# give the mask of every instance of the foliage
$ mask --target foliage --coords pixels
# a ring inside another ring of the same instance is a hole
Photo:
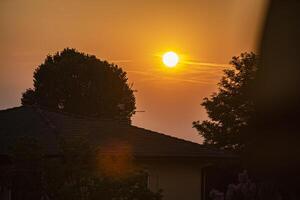
[[[147,173],[140,171],[125,178],[117,179],[103,178],[105,179],[96,179],[93,186],[92,191],[90,194],[90,200],[96,200],[102,197],[101,199],[108,200],[114,199],[117,200],[158,200],[162,199],[161,191],[155,193],[150,191],[147,187]]]
[[[205,98],[201,105],[205,107],[210,120],[206,120],[193,122],[193,127],[197,129],[200,135],[204,136],[204,144],[213,145],[219,148],[239,151],[243,149],[246,142],[246,137],[243,131],[248,124],[251,117],[254,113],[254,107],[253,102],[250,97],[249,91],[253,84],[254,78],[255,78],[258,66],[258,57],[253,53],[243,53],[237,57],[233,57],[230,63],[233,67],[233,69],[228,69],[224,70],[224,75],[218,85],[218,92],[212,94],[209,98]]]
[[[247,171],[244,171],[238,175],[238,184],[232,184],[228,185],[228,188],[226,194],[226,200],[234,200],[238,199],[245,200],[254,200],[256,197],[257,192],[256,189],[256,185],[248,176],[248,175]]]
[[[253,200],[276,199],[289,199],[286,195],[280,188],[275,186],[273,183],[267,182],[258,182],[260,183],[255,182],[249,178],[248,172],[245,169],[244,171],[238,174],[238,181],[235,185],[234,183],[228,185],[227,190],[225,194],[215,189],[211,190],[210,193],[210,198],[213,200]]]
[[[215,189],[212,189],[209,194],[210,199],[215,200],[224,200],[224,194],[221,192]]]
[[[30,89],[26,89],[26,91],[22,94],[22,98],[21,101],[22,105],[34,105],[35,103],[35,91],[33,89],[29,88]]]
[[[12,190],[17,190],[19,193],[13,193],[13,198],[18,199],[23,199],[38,200],[42,194],[42,159],[43,155],[42,152],[42,148],[38,144],[37,140],[33,138],[27,137],[20,137],[16,142],[12,148],[11,154],[12,156],[12,162],[14,163],[13,168],[10,169],[7,174],[6,181],[7,184],[6,187],[12,187]]]
[[[128,80],[125,72],[119,66],[98,59],[94,56],[81,53],[73,49],[66,48],[62,51],[58,52],[54,55],[48,55],[45,60],[34,72],[34,89],[29,89],[24,92],[21,100],[23,105],[31,105],[35,104],[55,110],[60,110],[66,112],[83,115],[110,118],[116,118],[128,121],[135,111],[135,98],[133,93],[132,86],[128,84]]]
[[[100,167],[97,166],[97,154],[88,141],[86,135],[82,134],[81,136],[68,137],[60,138],[60,143],[61,157],[46,157],[44,151],[38,146],[38,141],[32,138],[21,138],[17,140],[12,152],[14,168],[9,175],[6,187],[12,187],[16,192],[12,195],[20,196],[24,199],[36,200],[40,199],[73,200],[95,200],[99,199],[108,200],[160,200],[162,196],[160,191],[156,193],[149,190],[147,186],[147,175],[144,171],[137,170],[126,176],[120,177],[111,177],[105,176],[99,171]]]

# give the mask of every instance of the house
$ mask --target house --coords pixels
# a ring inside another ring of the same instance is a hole
[[[8,161],[9,150],[10,146],[18,137],[25,136],[35,137],[39,142],[47,151],[47,155],[52,156],[59,156],[58,141],[58,137],[63,136],[69,138],[75,137],[80,134],[85,133],[91,144],[98,148],[99,152],[107,156],[113,155],[116,156],[121,155],[125,152],[133,156],[134,160],[148,172],[148,186],[152,191],[163,190],[164,200],[174,200],[179,199],[196,200],[205,199],[205,190],[206,178],[205,169],[217,162],[227,160],[234,158],[232,155],[219,151],[206,148],[202,145],[180,139],[134,126],[113,120],[101,120],[97,118],[90,118],[61,113],[53,112],[37,107],[24,106],[0,111],[0,165]],[[4,194],[5,190],[0,190],[0,196],[10,199],[9,194]]]

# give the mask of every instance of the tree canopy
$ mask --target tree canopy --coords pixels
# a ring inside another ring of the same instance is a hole
[[[239,56],[233,57],[230,63],[233,68],[224,70],[224,74],[219,83],[218,84],[218,91],[209,97],[204,99],[201,105],[205,107],[210,120],[197,121],[193,122],[193,127],[197,129],[200,135],[204,136],[204,144],[213,145],[221,149],[227,149],[237,151],[242,150],[247,142],[246,135],[244,131],[254,113],[254,105],[249,91],[252,87],[258,68],[258,56],[253,53],[243,53]]]
[[[62,51],[58,52],[54,55],[48,55],[43,63],[37,67],[33,75],[34,89],[28,89],[24,92],[21,100],[23,105],[31,105],[36,104],[53,110],[57,110],[82,115],[109,118],[116,118],[130,121],[130,117],[135,113],[135,97],[133,93],[132,85],[128,84],[128,79],[126,73],[119,66],[97,59],[95,56],[82,53],[74,49],[67,48]]]

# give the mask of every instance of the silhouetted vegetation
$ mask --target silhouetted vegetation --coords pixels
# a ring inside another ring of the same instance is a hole
[[[12,189],[12,199],[28,199],[36,200],[40,199],[43,191],[42,182],[42,167],[43,155],[41,146],[38,143],[36,139],[28,137],[20,137],[12,146],[12,151],[11,156],[13,165],[3,174],[7,173],[6,182],[6,187]]]
[[[66,48],[61,52],[47,56],[44,62],[34,71],[34,89],[29,89],[23,93],[22,102],[23,105],[38,105],[55,110],[60,110],[65,112],[89,116],[93,116],[107,118],[115,118],[125,120],[129,120],[135,111],[135,98],[133,93],[132,86],[128,84],[128,80],[125,72],[119,66],[98,59],[94,56],[81,53],[73,49]]]
[[[233,57],[230,63],[233,67],[233,69],[228,69],[224,70],[224,75],[218,85],[218,92],[213,94],[209,98],[205,98],[202,104],[205,108],[210,119],[201,121],[193,122],[193,126],[198,130],[200,135],[204,136],[204,144],[213,145],[219,148],[237,151],[241,151],[244,147],[247,141],[247,138],[244,131],[254,113],[254,106],[249,94],[250,94],[256,74],[258,66],[258,56],[253,53],[243,53],[237,57]]]
[[[62,155],[53,157],[45,156],[44,150],[38,145],[38,141],[33,138],[26,137],[18,139],[14,145],[12,153],[12,166],[5,171],[6,176],[5,181],[1,182],[0,187],[8,188],[12,190],[12,199],[18,199],[38,200],[43,199],[68,200],[95,200],[99,199],[108,200],[160,200],[162,196],[160,191],[156,193],[149,191],[147,184],[147,174],[143,171],[137,169],[123,175],[111,177],[104,174],[98,161],[99,157],[96,150],[92,148],[84,135],[71,138],[61,138],[60,149]]]
[[[233,183],[229,184],[225,192],[224,193],[214,189],[210,191],[210,199],[215,200],[259,200],[280,199],[286,199],[286,195],[285,197],[280,190],[276,185],[268,183],[256,183],[251,180],[246,170],[244,170],[244,171],[238,174],[238,179],[237,183]]]

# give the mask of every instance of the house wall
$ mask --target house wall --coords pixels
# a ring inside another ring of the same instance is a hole
[[[148,181],[148,185],[149,189],[156,192],[160,189],[164,190],[163,191],[163,200],[201,200],[202,186],[201,188],[202,180],[201,167],[202,165],[198,163],[189,163],[181,161],[175,162],[168,162],[148,161],[147,163],[143,163],[148,172],[149,176]]]

